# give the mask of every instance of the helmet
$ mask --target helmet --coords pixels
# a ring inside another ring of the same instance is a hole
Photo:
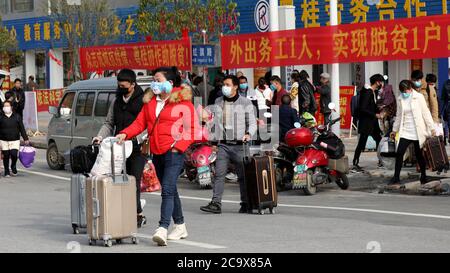
[[[291,147],[308,146],[312,144],[313,142],[314,136],[311,130],[307,128],[297,128],[291,130],[286,134],[285,139],[286,143]]]

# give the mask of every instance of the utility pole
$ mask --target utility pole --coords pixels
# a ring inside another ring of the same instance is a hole
[[[336,111],[340,117],[340,86],[339,63],[333,63],[331,69],[331,79],[332,101],[336,106]],[[330,0],[330,26],[338,26],[338,0]],[[340,137],[340,121],[332,127],[333,133]]]

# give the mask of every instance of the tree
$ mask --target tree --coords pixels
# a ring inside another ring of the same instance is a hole
[[[218,41],[221,34],[235,33],[239,31],[238,18],[239,14],[236,10],[237,5],[234,1],[230,1],[227,5],[227,0],[140,0],[138,15],[137,27],[141,35],[151,36],[154,40],[180,39],[184,30],[186,30],[193,34],[192,38],[194,42],[201,42],[203,38],[202,30],[206,30],[211,41]]]
[[[16,40],[3,25],[1,15],[0,17],[0,56],[4,56],[6,54],[14,52],[17,47],[17,42]]]
[[[79,47],[83,47],[105,45],[116,39],[119,35],[115,30],[120,25],[120,21],[110,8],[106,0],[81,0],[79,5],[73,4],[69,4],[72,2],[57,0],[50,0],[49,5],[50,17],[54,24],[59,25],[58,29],[61,31],[61,36],[64,37],[68,48],[71,53],[70,60],[71,73],[68,73],[74,76],[74,80],[77,81],[83,78],[80,71]]]

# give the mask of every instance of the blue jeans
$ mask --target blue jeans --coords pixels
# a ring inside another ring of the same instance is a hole
[[[181,201],[177,189],[177,181],[184,164],[184,154],[180,153],[174,153],[170,151],[162,155],[154,155],[153,160],[158,178],[161,182],[162,190],[161,218],[160,219],[159,226],[167,229],[170,226],[171,218],[173,218],[175,224],[179,225],[184,223]]]

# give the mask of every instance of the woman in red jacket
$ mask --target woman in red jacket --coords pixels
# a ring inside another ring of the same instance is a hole
[[[159,226],[152,239],[160,246],[167,246],[167,240],[177,240],[186,238],[188,235],[184,221],[181,203],[177,189],[177,181],[184,164],[184,153],[194,140],[194,128],[198,121],[197,115],[191,102],[192,92],[189,87],[181,87],[181,79],[176,68],[160,68],[155,71],[155,81],[151,87],[151,91],[144,96],[144,105],[141,112],[132,125],[122,131],[117,137],[121,142],[126,139],[131,139],[147,129],[149,135],[150,147],[157,174],[162,186],[162,196],[161,215]],[[174,221],[174,229],[168,236],[168,230],[172,217]]]

